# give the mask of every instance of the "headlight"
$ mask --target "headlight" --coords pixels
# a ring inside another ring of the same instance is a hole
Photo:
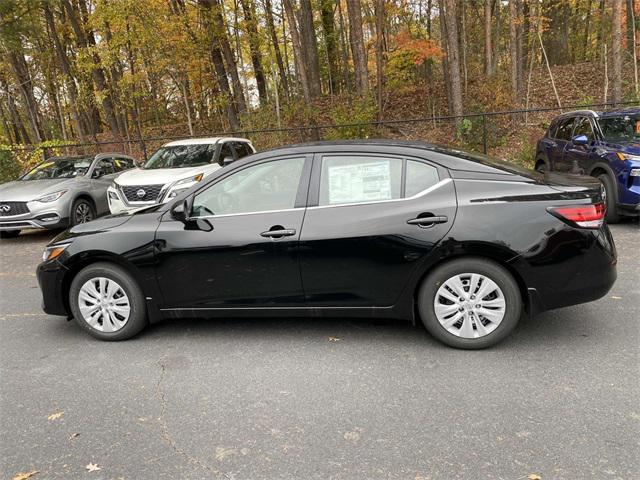
[[[56,258],[62,254],[69,245],[70,244],[64,244],[62,245],[58,245],[50,246],[46,247],[43,253],[42,258],[43,262],[46,261],[52,260]]]
[[[635,155],[622,152],[616,152],[617,157],[622,161],[628,160],[631,161],[636,161],[640,162],[640,157],[639,155]]]
[[[630,171],[630,176],[633,177],[640,177],[640,168],[632,168]]]
[[[192,187],[196,183],[201,181],[204,177],[204,173],[199,173],[193,177],[189,177],[176,182],[171,186],[169,190],[166,198],[169,199],[176,197],[179,193]]]
[[[34,200],[35,201],[43,203],[49,203],[57,200],[63,195],[66,193],[66,189],[61,191],[45,195]]]

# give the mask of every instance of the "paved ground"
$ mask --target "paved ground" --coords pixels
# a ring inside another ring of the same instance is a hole
[[[40,471],[33,479],[279,479],[525,479],[532,473],[546,479],[640,479],[640,347],[640,230],[636,221],[613,228],[619,252],[619,280],[609,295],[598,302],[543,314],[532,321],[523,319],[514,335],[495,349],[478,352],[453,351],[434,342],[423,330],[402,324],[344,320],[282,320],[168,321],[153,327],[137,338],[124,343],[101,343],[86,336],[71,321],[42,314],[34,269],[51,234],[32,234],[0,243],[0,478],[11,478],[19,472]],[[100,471],[87,472],[86,465],[99,464]]]

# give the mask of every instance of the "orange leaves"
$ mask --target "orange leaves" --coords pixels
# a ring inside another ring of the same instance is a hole
[[[410,54],[415,65],[419,65],[430,59],[440,59],[443,55],[441,47],[435,42],[429,39],[423,38],[413,38],[408,30],[404,29],[397,35],[393,39],[396,45],[395,51],[401,54]]]

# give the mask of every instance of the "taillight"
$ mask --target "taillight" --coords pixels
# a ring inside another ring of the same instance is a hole
[[[577,205],[558,207],[550,207],[547,209],[550,213],[569,224],[576,227],[595,229],[600,228],[603,224],[606,211],[606,207],[604,203],[598,203],[586,205]]]

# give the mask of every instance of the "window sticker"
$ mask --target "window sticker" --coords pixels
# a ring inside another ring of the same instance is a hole
[[[390,161],[382,161],[352,165],[328,166],[329,194],[329,204],[349,203],[367,201],[386,200],[391,199],[391,182]]]

